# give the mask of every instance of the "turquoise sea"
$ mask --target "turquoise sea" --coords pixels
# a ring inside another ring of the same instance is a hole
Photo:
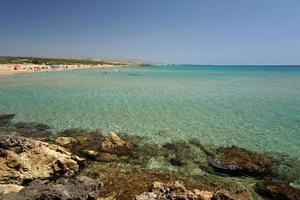
[[[226,145],[235,145],[258,151],[267,151],[283,153],[300,158],[300,67],[278,66],[271,67],[253,66],[151,66],[147,67],[132,67],[116,69],[95,69],[61,72],[20,74],[16,75],[0,76],[0,113],[13,113],[17,114],[15,121],[38,122],[49,124],[56,131],[69,128],[99,129],[103,131],[113,130],[130,134],[146,136],[153,142],[162,143],[172,140],[197,138],[205,144]]]

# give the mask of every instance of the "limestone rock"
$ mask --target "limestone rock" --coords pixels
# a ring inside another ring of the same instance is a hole
[[[25,187],[13,184],[0,184],[0,195],[1,195],[14,192],[18,192]]]
[[[10,193],[3,196],[1,200],[35,200],[40,199],[51,200],[55,199],[60,200],[69,200],[73,199],[80,200],[96,200],[102,187],[102,182],[95,180],[87,177],[81,176],[77,177],[68,179],[64,178],[61,178],[51,183],[47,183],[46,181],[36,180],[32,182],[29,186],[21,190],[17,193]]]
[[[201,197],[202,200],[211,200],[214,194],[212,191],[201,190],[195,189],[194,192],[196,195],[196,196]]]
[[[71,143],[75,143],[76,141],[76,139],[72,137],[57,137],[55,140],[55,141],[58,145],[65,146],[71,144]]]
[[[87,158],[94,160],[96,159],[99,154],[99,153],[93,150],[83,150],[82,149],[81,154]]]
[[[166,199],[175,200],[179,199],[186,200],[202,200],[202,197],[189,190],[183,185],[179,182],[175,181],[177,182],[167,184],[159,182],[154,182],[152,188],[150,192],[145,192],[135,197],[135,200],[161,200]]]
[[[253,199],[250,193],[246,190],[241,190],[233,192],[230,192],[226,190],[222,189],[221,189],[214,193],[212,199],[215,200],[251,200]]]
[[[119,137],[118,137],[116,133],[112,132],[110,132],[102,139],[100,149],[101,152],[114,154],[119,155],[127,155],[131,154],[132,150],[132,146],[128,143],[124,141]]]
[[[109,162],[116,161],[114,160],[118,159],[118,156],[116,154],[106,153],[100,152],[97,158],[98,161]]]
[[[60,177],[69,177],[74,175],[79,169],[79,163],[83,161],[79,157],[74,156],[63,148],[56,145],[50,145],[50,144],[27,138],[15,135],[0,135],[0,184],[7,184],[9,183],[14,184],[21,184],[29,182],[35,179],[44,179]]]
[[[223,189],[216,191],[201,190],[197,189],[191,190],[188,189],[181,183],[177,181],[173,183],[168,183],[154,182],[152,188],[149,192],[145,192],[135,197],[135,200],[166,200],[164,199],[173,200],[227,200],[251,200],[253,199],[250,193],[246,189],[235,191],[230,191]]]

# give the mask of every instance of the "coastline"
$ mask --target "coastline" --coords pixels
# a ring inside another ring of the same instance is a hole
[[[23,73],[30,73],[47,72],[68,71],[78,70],[85,69],[90,69],[94,68],[98,69],[115,68],[129,67],[133,67],[144,66],[139,64],[127,63],[129,64],[108,64],[88,65],[77,64],[63,65],[53,65],[25,64],[0,64],[0,76],[11,75]]]
[[[266,198],[277,199],[298,200],[300,192],[299,179],[299,160],[295,160],[282,155],[276,155],[254,152],[246,149],[233,146],[229,147],[222,147],[201,144],[201,140],[195,139],[188,141],[174,141],[166,143],[162,146],[145,142],[146,138],[121,133],[109,132],[103,133],[99,130],[91,131],[76,128],[63,130],[54,135],[47,124],[41,124],[37,122],[17,122],[13,121],[15,114],[0,114],[0,128],[1,146],[0,167],[0,189],[6,191],[2,200],[19,199],[38,199],[28,195],[56,196],[63,195],[60,191],[65,190],[75,199],[84,200],[84,197],[77,198],[78,193],[90,195],[89,199],[100,200],[158,200],[162,199],[225,200],[262,200]],[[48,188],[58,188],[47,192]],[[288,166],[288,169],[281,166]]]

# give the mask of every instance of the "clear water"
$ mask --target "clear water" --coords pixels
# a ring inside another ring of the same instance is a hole
[[[300,67],[203,67],[189,66],[157,67],[146,67],[124,68],[119,71],[109,68],[107,75],[98,69],[63,72],[22,74],[0,77],[0,113],[17,113],[16,121],[34,121],[48,124],[56,131],[63,129],[77,127],[90,129],[115,130],[149,137],[151,141],[161,143],[171,140],[197,138],[204,143],[220,145],[234,145],[260,151],[269,151],[285,153],[300,158]]]

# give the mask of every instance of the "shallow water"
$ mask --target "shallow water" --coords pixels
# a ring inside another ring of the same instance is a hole
[[[34,121],[49,124],[56,132],[63,129],[77,127],[90,129],[115,130],[133,134],[147,136],[154,142],[160,143],[172,140],[197,138],[203,143],[219,145],[235,145],[258,151],[270,151],[284,153],[300,158],[300,67],[214,67],[178,66],[158,67],[152,66],[148,67],[122,68],[118,71],[114,69],[101,70],[97,69],[62,72],[22,74],[5,76],[0,76],[0,113],[17,113],[16,121]]]

